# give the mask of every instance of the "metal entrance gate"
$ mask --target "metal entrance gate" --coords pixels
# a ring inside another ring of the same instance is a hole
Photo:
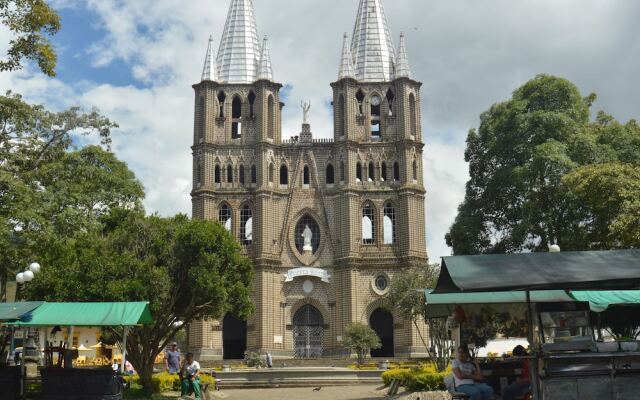
[[[321,313],[314,307],[310,305],[305,305],[296,312],[293,319],[294,355],[295,358],[321,358],[323,351],[324,325]]]

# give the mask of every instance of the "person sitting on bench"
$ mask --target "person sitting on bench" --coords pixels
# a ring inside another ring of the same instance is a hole
[[[514,400],[525,395],[530,392],[531,388],[530,372],[529,361],[526,359],[522,359],[522,373],[516,380],[514,383],[506,387],[503,396],[503,400]],[[513,349],[512,353],[514,357],[526,357],[527,353],[524,347],[519,345]]]
[[[460,346],[457,351],[457,359],[452,360],[452,365],[455,383],[455,388],[457,392],[461,392],[467,394],[471,400],[492,400],[494,397],[493,389],[485,383],[481,383],[484,379],[477,358],[473,364],[467,346]]]
[[[187,354],[180,371],[180,378],[182,383],[181,388],[181,397],[188,396],[192,393],[194,394],[196,399],[201,399],[201,392],[199,376],[200,364],[196,361],[194,359],[193,353],[187,353]]]

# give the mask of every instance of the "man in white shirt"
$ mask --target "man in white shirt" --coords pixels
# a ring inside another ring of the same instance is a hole
[[[200,364],[196,361],[194,359],[193,353],[187,353],[180,372],[180,376],[182,384],[181,396],[188,396],[192,393],[194,394],[196,399],[201,399],[201,392],[199,376]]]

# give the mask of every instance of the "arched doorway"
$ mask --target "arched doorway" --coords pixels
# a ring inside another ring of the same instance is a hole
[[[371,353],[371,357],[394,357],[394,338],[393,317],[390,312],[381,308],[377,308],[370,316],[370,327],[376,332],[380,338],[382,346],[380,349],[372,350]]]
[[[246,339],[247,335],[247,326],[246,322],[238,319],[230,313],[227,313],[223,320],[223,359],[244,359],[247,341]]]
[[[295,314],[293,318],[294,357],[298,358],[318,358],[322,356],[323,349],[324,323],[322,315],[318,309],[311,305],[307,304],[300,308]]]

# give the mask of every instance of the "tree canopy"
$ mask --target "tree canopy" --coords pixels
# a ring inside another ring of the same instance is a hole
[[[0,301],[6,299],[6,279],[39,257],[39,244],[50,236],[68,237],[99,228],[99,218],[114,207],[121,208],[142,209],[141,201],[144,196],[143,187],[127,166],[108,151],[111,140],[111,130],[118,126],[95,110],[87,113],[76,107],[60,112],[50,111],[41,106],[27,103],[19,95],[8,93],[0,98]],[[103,146],[92,145],[78,147],[84,141],[99,143]]]
[[[0,61],[0,71],[10,71],[22,69],[24,59],[35,61],[43,73],[49,76],[55,76],[55,69],[57,62],[57,55],[50,41],[50,37],[56,34],[61,28],[60,16],[43,0],[0,0],[0,22],[7,27],[14,36],[9,43],[9,48],[4,59]]]
[[[584,98],[576,86],[565,79],[546,75],[539,75],[515,91],[511,99],[494,105],[480,116],[480,128],[469,131],[465,159],[469,164],[470,179],[467,183],[465,198],[459,208],[457,217],[445,238],[456,254],[470,254],[530,251],[545,251],[549,244],[559,244],[564,250],[584,250],[603,247],[605,241],[593,240],[596,233],[594,215],[582,205],[594,203],[583,196],[597,196],[602,193],[580,191],[575,179],[562,177],[585,166],[608,163],[640,165],[640,129],[634,120],[622,125],[601,111],[594,121],[590,121],[590,107],[597,97],[593,94]],[[624,246],[626,242],[609,237],[606,246]]]
[[[171,218],[145,215],[142,211],[113,209],[100,218],[102,229],[79,234],[72,238],[52,238],[41,247],[42,273],[29,286],[29,297],[49,301],[149,301],[154,321],[151,325],[133,328],[127,342],[128,357],[140,375],[143,386],[150,391],[154,360],[175,334],[187,324],[197,320],[220,318],[228,311],[242,319],[253,310],[250,294],[253,271],[251,262],[240,254],[239,243],[217,222],[191,220],[182,214]],[[113,330],[115,337],[121,340],[122,330]]]

